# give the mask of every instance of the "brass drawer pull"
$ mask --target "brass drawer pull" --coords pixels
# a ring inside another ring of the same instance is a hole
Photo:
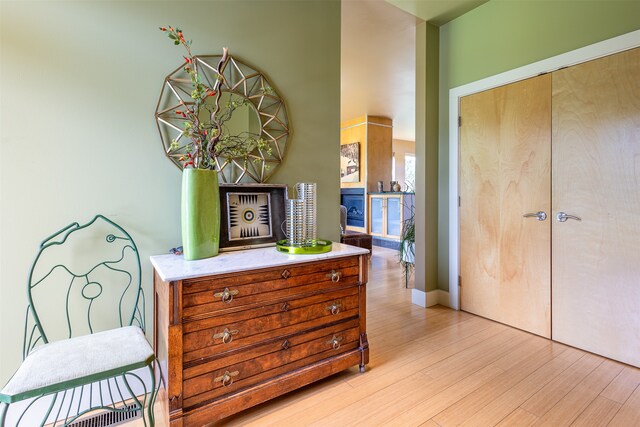
[[[334,335],[332,339],[328,341],[327,340],[327,344],[331,344],[333,349],[337,351],[340,347],[340,343],[343,339],[343,337],[338,337]]]
[[[227,387],[230,386],[233,382],[233,377],[239,375],[239,371],[229,372],[230,371],[225,371],[224,375],[216,378],[215,377],[214,382],[222,382],[223,387]]]
[[[327,274],[326,273],[326,277],[331,279],[331,281],[335,283],[339,282],[340,279],[342,275],[343,274],[339,271],[332,270],[332,272]]]
[[[288,350],[290,348],[290,344],[288,340],[286,339],[285,339],[281,346],[283,350]]]
[[[223,332],[215,334],[212,338],[217,339],[222,338],[222,343],[226,344],[230,343],[233,339],[233,337],[231,336],[238,334],[238,330],[228,330],[226,327]]]
[[[290,304],[288,302],[284,302],[281,307],[282,311],[288,311],[290,307]]]
[[[342,304],[340,303],[335,303],[331,305],[326,307],[327,308],[325,309],[330,311],[332,315],[335,315],[339,313],[340,311],[340,307],[342,307]]]
[[[240,292],[237,290],[230,290],[226,287],[223,292],[219,292],[214,294],[214,297],[219,298],[221,298],[222,302],[229,303],[233,300],[234,295],[236,295]]]
[[[281,277],[284,279],[288,279],[291,275],[291,273],[287,270],[286,269],[281,273]]]

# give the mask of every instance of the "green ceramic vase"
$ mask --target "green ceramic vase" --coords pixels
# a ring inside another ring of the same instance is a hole
[[[182,197],[181,216],[183,252],[185,260],[194,260],[212,257],[218,255],[220,236],[220,204],[218,180],[218,171],[212,170],[187,168],[183,170],[182,183]]]

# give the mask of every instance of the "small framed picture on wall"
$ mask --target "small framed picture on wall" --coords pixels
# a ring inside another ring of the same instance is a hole
[[[356,183],[360,181],[360,142],[352,142],[354,143],[342,144],[340,147],[340,165],[341,183]]]
[[[221,212],[220,251],[228,251],[269,246],[274,246],[277,241],[285,238],[283,227],[285,219],[285,201],[287,197],[287,186],[278,184],[220,184]]]

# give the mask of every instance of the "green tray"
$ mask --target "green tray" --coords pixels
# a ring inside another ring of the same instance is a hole
[[[322,240],[318,239],[315,245],[311,246],[288,246],[286,240],[281,240],[276,243],[276,249],[280,252],[289,254],[294,255],[308,255],[326,253],[331,251],[332,247],[332,241]]]

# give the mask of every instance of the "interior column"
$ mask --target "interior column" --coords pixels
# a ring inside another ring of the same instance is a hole
[[[438,224],[438,107],[439,31],[437,27],[423,21],[416,28],[416,197],[415,203],[416,217],[416,245],[415,286],[412,296],[412,303],[425,307],[437,304],[437,293],[427,294],[437,289]]]

